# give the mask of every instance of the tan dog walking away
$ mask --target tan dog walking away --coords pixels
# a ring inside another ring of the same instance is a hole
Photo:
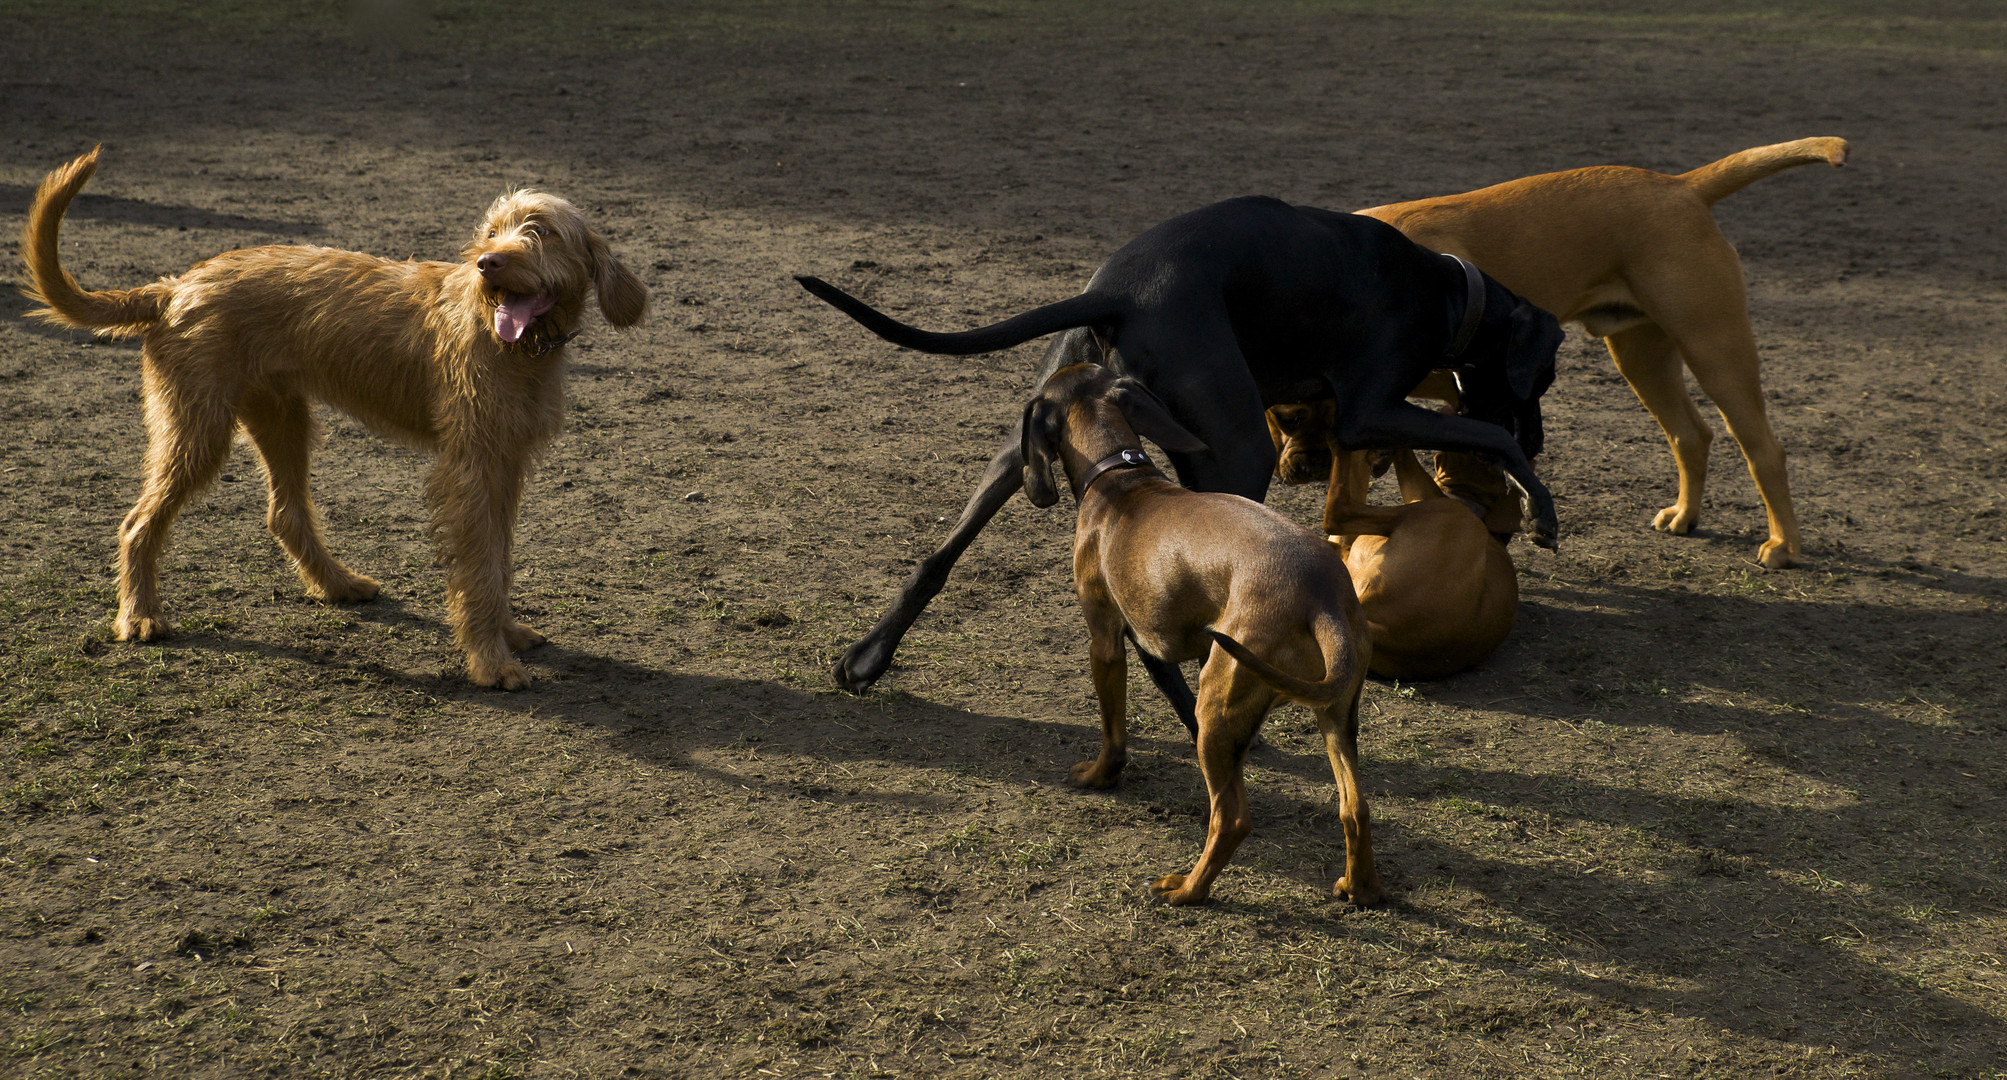
[[[1333,886],[1333,894],[1363,906],[1383,899],[1372,856],[1370,818],[1357,768],[1357,710],[1368,658],[1364,622],[1342,563],[1330,545],[1270,509],[1240,496],[1186,490],[1148,465],[1138,434],[1173,452],[1196,453],[1205,449],[1141,383],[1088,363],[1059,368],[1024,410],[1022,429],[1025,496],[1040,508],[1058,502],[1049,467],[1058,457],[1078,501],[1074,564],[1077,592],[1089,626],[1091,664],[1104,732],[1100,755],[1072,770],[1072,782],[1088,789],[1114,786],[1126,761],[1126,637],[1146,654],[1173,664],[1204,658],[1197,696],[1197,754],[1210,797],[1209,837],[1191,872],[1167,875],[1150,885],[1154,896],[1173,905],[1200,903],[1252,825],[1243,778],[1244,758],[1267,712],[1284,698],[1309,706],[1317,716],[1338,788],[1346,845],[1346,872]]]
[[[159,599],[157,563],[177,513],[218,475],[239,425],[262,457],[269,485],[268,526],[286,550],[311,595],[340,603],[372,599],[380,585],[348,569],[326,549],[308,490],[310,452],[318,437],[311,402],[332,404],[386,437],[438,453],[426,486],[454,631],[474,682],[518,690],[530,681],[514,654],[545,639],[513,618],[508,598],[518,503],[532,464],[561,428],[565,343],[577,334],[589,292],[610,324],[630,327],[645,317],[649,291],[567,201],[530,190],[503,195],[491,206],[458,263],[399,261],[321,247],[271,246],[229,251],[141,288],[86,293],[59,263],[57,235],[62,215],[96,168],[96,150],[49,174],[36,193],[21,245],[40,319],[113,337],[138,336],[147,437],[144,488],[120,530],[118,640],[150,641],[170,634]]]
[[[1363,209],[1357,212],[1388,222],[1425,247],[1466,258],[1513,292],[1604,339],[1617,367],[1664,431],[1679,469],[1678,501],[1655,515],[1654,528],[1685,535],[1698,520],[1712,434],[1685,388],[1681,361],[1716,405],[1741,449],[1767,510],[1768,535],[1757,556],[1766,568],[1790,567],[1801,559],[1800,535],[1789,492],[1784,452],[1767,420],[1739,258],[1712,218],[1713,203],[1777,171],[1817,162],[1843,166],[1850,148],[1843,138],[1817,137],[1749,149],[1676,177],[1631,167],[1601,166],[1528,177],[1466,193]]]
[[[1286,483],[1308,483],[1321,462],[1330,479],[1322,527],[1344,558],[1366,620],[1371,646],[1370,671],[1383,678],[1422,679],[1446,677],[1484,660],[1507,638],[1516,619],[1518,577],[1506,545],[1521,523],[1517,499],[1498,470],[1474,455],[1438,452],[1433,477],[1408,449],[1391,452],[1404,505],[1366,505],[1370,452],[1341,450],[1330,437],[1330,401],[1271,408],[1271,421],[1284,443],[1277,474]],[[1321,453],[1309,449],[1320,442],[1326,447]]]

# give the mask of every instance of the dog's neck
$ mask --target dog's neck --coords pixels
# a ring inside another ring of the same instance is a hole
[[[1475,335],[1482,317],[1487,291],[1482,273],[1471,263],[1457,256],[1445,253],[1444,257],[1452,259],[1461,269],[1465,286],[1465,303],[1459,324],[1451,341],[1444,353],[1444,358],[1455,358],[1461,355],[1468,347]]]
[[[1137,447],[1120,449],[1097,460],[1084,471],[1074,485],[1075,502],[1080,501],[1099,479],[1114,470],[1132,468],[1150,468],[1155,472],[1154,466],[1142,449]]]
[[[539,318],[515,345],[533,357],[539,357],[563,347],[580,335],[583,331],[576,329],[566,332],[553,321],[546,318]]]

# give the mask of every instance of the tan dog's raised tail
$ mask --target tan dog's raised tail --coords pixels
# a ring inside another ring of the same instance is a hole
[[[1711,204],[1755,181],[1787,168],[1819,162],[1843,166],[1850,148],[1843,138],[1816,137],[1745,150],[1684,174],[1668,175],[1630,167],[1598,166],[1528,177],[1461,194],[1373,207],[1357,212],[1391,223],[1424,247],[1466,258],[1514,292],[1605,340],[1618,368],[1664,431],[1679,469],[1678,501],[1656,514],[1654,527],[1682,535],[1698,521],[1712,435],[1685,387],[1681,361],[1716,405],[1741,449],[1767,510],[1768,535],[1757,555],[1763,566],[1779,569],[1801,561],[1801,540],[1787,482],[1785,456],[1766,416],[1739,258],[1712,218]]]
[[[517,690],[529,680],[515,653],[545,639],[513,618],[508,597],[517,507],[530,467],[561,426],[565,345],[579,330],[590,295],[615,327],[637,324],[647,312],[648,291],[568,201],[529,190],[504,195],[491,206],[458,263],[389,260],[322,247],[270,246],[225,252],[176,275],[130,290],[84,291],[60,263],[57,235],[64,212],[96,168],[96,150],[50,173],[36,193],[21,244],[37,318],[110,336],[140,336],[141,387],[148,436],[143,490],[120,530],[118,640],[153,640],[170,634],[158,594],[158,559],[179,510],[218,476],[240,426],[263,459],[269,487],[268,526],[292,559],[311,595],[349,603],[375,597],[379,583],[349,570],[326,549],[308,489],[310,452],[317,438],[312,402],[332,404],[384,436],[437,452],[437,463],[426,484],[454,632],[474,682]]]

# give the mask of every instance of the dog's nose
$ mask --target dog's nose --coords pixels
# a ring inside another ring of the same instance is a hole
[[[491,275],[503,269],[507,263],[506,256],[500,253],[491,252],[481,255],[477,260],[476,265],[478,270],[484,275]]]

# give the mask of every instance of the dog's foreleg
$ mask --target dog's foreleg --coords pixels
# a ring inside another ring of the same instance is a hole
[[[1341,416],[1335,435],[1344,445],[1361,448],[1384,447],[1405,447],[1487,454],[1500,463],[1520,497],[1529,535],[1535,544],[1552,549],[1557,545],[1558,523],[1552,496],[1533,470],[1523,451],[1504,428],[1484,421],[1437,413],[1404,401],[1388,406],[1361,400],[1350,413]]]
[[[1116,785],[1127,759],[1126,744],[1126,637],[1120,614],[1111,601],[1084,588],[1082,599],[1089,623],[1091,671],[1096,692],[1103,733],[1102,747],[1096,759],[1077,764],[1071,771],[1071,782],[1076,786],[1093,789],[1105,789]]]
[[[473,461],[466,454],[444,453],[426,485],[433,508],[441,561],[447,569],[447,602],[456,642],[465,654],[470,678],[477,684],[511,690],[526,689],[530,681],[525,668],[515,656],[512,636],[521,641],[526,634],[540,642],[541,636],[513,621],[508,595],[512,580],[513,532],[525,469],[517,462]]]
[[[1678,492],[1675,504],[1656,512],[1653,528],[1677,535],[1688,535],[1698,523],[1713,434],[1688,392],[1679,350],[1662,328],[1648,323],[1618,332],[1604,340],[1619,371],[1662,429],[1678,471]]]

